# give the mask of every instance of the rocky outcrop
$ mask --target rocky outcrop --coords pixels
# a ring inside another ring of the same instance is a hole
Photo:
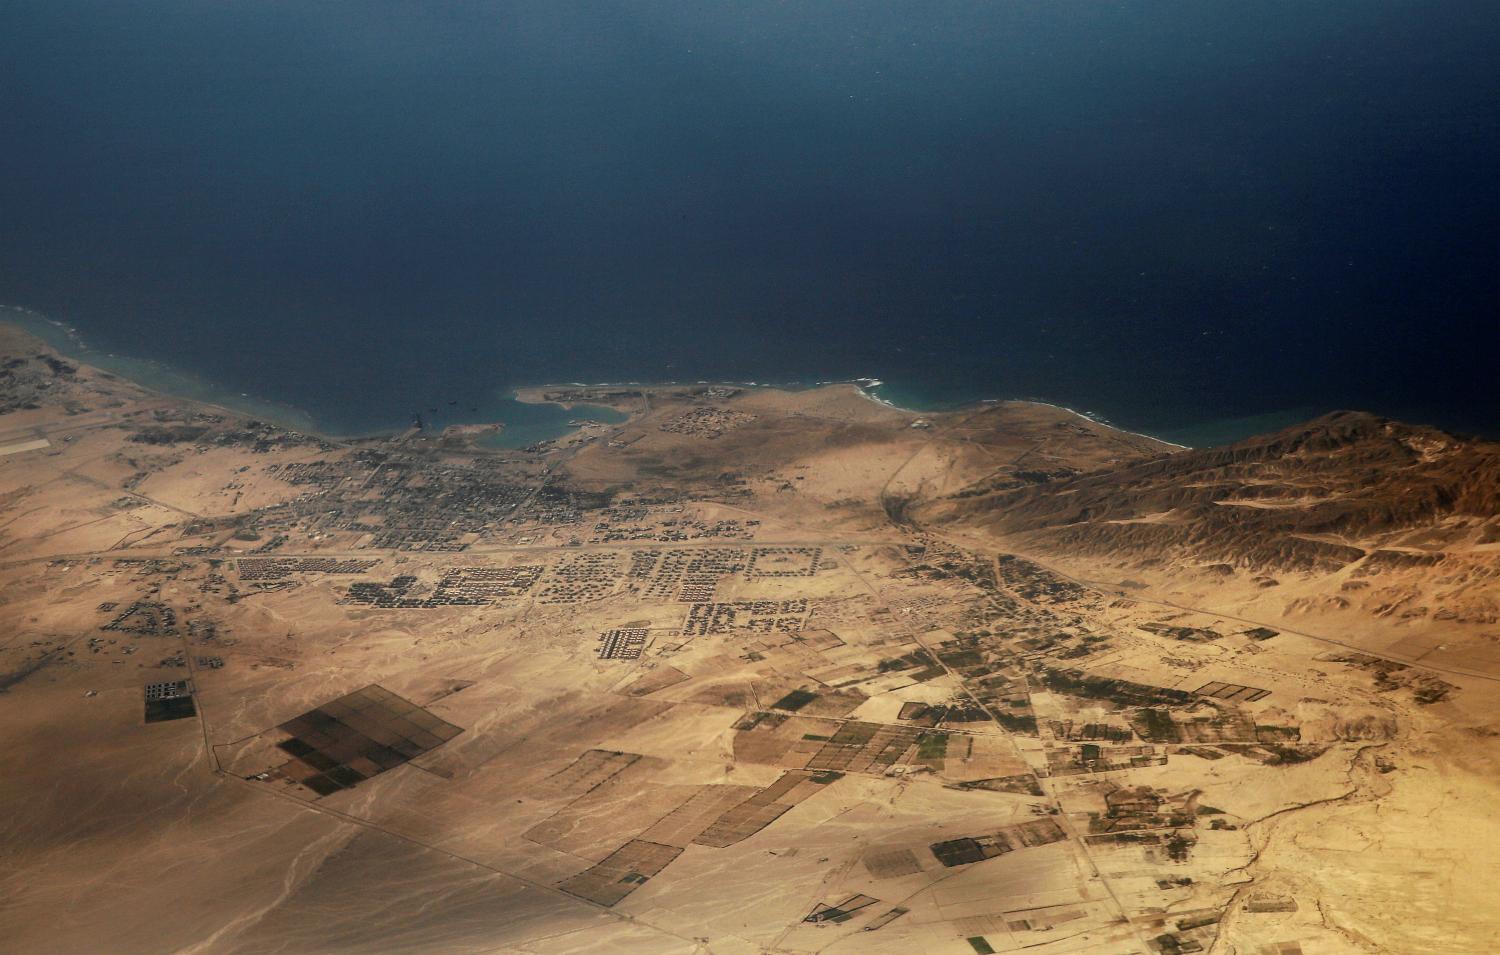
[[[1337,412],[1293,428],[1218,448],[1186,450],[1114,468],[1012,488],[960,495],[927,504],[919,514],[926,520],[978,523],[1002,534],[1019,535],[1074,552],[1154,559],[1189,559],[1241,568],[1328,572],[1360,560],[1379,547],[1400,543],[1403,533],[1432,532],[1445,540],[1483,541],[1500,521],[1500,445],[1356,412]],[[1418,552],[1383,549],[1373,559],[1382,565],[1403,566],[1431,559]]]

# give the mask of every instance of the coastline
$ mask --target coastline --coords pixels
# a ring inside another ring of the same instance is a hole
[[[565,436],[577,429],[566,422],[578,403],[542,401],[539,393],[552,389],[728,387],[777,390],[792,393],[838,384],[854,386],[868,400],[912,416],[960,411],[1008,401],[1019,401],[1055,408],[1118,432],[1180,449],[1222,446],[1298,424],[1335,409],[1326,406],[1306,405],[1169,427],[1159,431],[1122,426],[1103,414],[1079,409],[1058,400],[1035,397],[964,397],[958,400],[931,400],[922,393],[920,384],[906,387],[877,376],[808,380],[678,379],[652,381],[554,382],[497,387],[488,395],[465,403],[468,412],[452,418],[433,396],[415,399],[437,415],[421,415],[434,433],[448,426],[497,425],[512,434],[495,441],[497,447],[520,447]],[[195,372],[148,357],[113,352],[94,347],[79,328],[21,305],[0,304],[0,323],[11,324],[65,356],[127,380],[148,391],[165,396],[183,398],[339,442],[385,438],[407,431],[409,419],[366,426],[341,427],[303,407],[226,388]],[[1397,420],[1427,424],[1452,433],[1496,439],[1494,428],[1465,427],[1446,422],[1441,415],[1389,408],[1374,412]],[[606,409],[580,407],[585,416],[592,414],[608,422]],[[552,405],[557,413],[532,410]]]
[[[127,381],[148,392],[165,397],[184,399],[239,415],[252,417],[295,431],[335,441],[349,442],[394,437],[406,430],[399,426],[357,429],[342,429],[325,425],[309,411],[290,404],[229,391],[197,375],[153,359],[114,353],[93,347],[78,328],[22,306],[0,305],[0,323],[9,324],[37,339],[61,355]],[[562,437],[579,430],[561,421],[537,420],[536,415],[522,414],[515,420],[503,420],[435,422],[430,432],[437,434],[449,427],[496,429],[487,445],[504,450]],[[494,404],[519,403],[513,390],[506,390]],[[556,407],[560,417],[566,409],[557,403],[538,402]],[[610,409],[590,409],[607,413]]]
[[[1028,397],[990,397],[955,403],[941,403],[931,408],[919,408],[907,407],[876,393],[876,389],[887,385],[882,379],[870,378],[853,379],[868,397],[886,406],[915,414],[934,413],[940,411],[957,411],[988,405],[1014,401],[1044,406],[1067,412],[1096,424],[1121,433],[1154,441],[1187,451],[1191,446],[1149,433],[1122,427],[1102,416],[1043,399]]]
[[[585,406],[577,402],[549,402],[541,396],[545,391],[565,389],[591,390],[596,389],[649,389],[694,387],[699,386],[749,388],[793,392],[838,385],[852,385],[861,396],[888,409],[916,417],[931,414],[956,412],[1009,402],[1031,404],[1057,409],[1119,433],[1146,439],[1181,450],[1192,450],[1192,446],[1147,433],[1121,427],[1099,416],[1045,400],[1030,398],[983,398],[929,409],[906,407],[880,395],[876,390],[888,384],[882,379],[873,377],[857,377],[846,379],[828,379],[810,383],[801,382],[783,383],[725,380],[708,380],[645,382],[636,381],[604,382],[554,382],[542,384],[517,386],[514,391],[517,400],[530,403],[552,403],[571,408]]]
[[[198,376],[150,358],[116,354],[91,347],[76,327],[20,306],[0,304],[0,322],[9,324],[36,338],[65,357],[84,363],[105,373],[127,380],[146,391],[166,397],[186,399],[242,415],[246,415],[297,431],[340,440],[353,440],[373,435],[350,435],[330,433],[319,426],[313,416],[297,407],[244,394],[234,394]]]
[[[1034,399],[1013,399],[1058,409],[1072,414],[1078,417],[1118,432],[1158,442],[1182,450],[1192,450],[1192,446],[1176,442],[1154,435],[1122,428],[1108,421],[1089,413],[1053,403]]]
[[[92,347],[78,328],[22,306],[0,304],[0,321],[9,323],[38,338],[59,353],[125,379],[150,392],[170,397],[183,398],[334,440],[353,441],[387,437],[403,432],[401,427],[343,430],[322,425],[310,411],[281,402],[228,391],[197,375],[149,358],[113,353]],[[1008,401],[1018,401],[1055,408],[1113,430],[1185,450],[1188,445],[1143,432],[1126,429],[1096,415],[1053,402],[1030,398],[982,398],[969,401],[940,403],[930,408],[908,406],[879,394],[879,389],[890,387],[885,379],[869,377],[786,382],[702,379],[655,381],[554,382],[511,386],[500,400],[532,407],[551,406],[570,412],[583,408],[585,414],[608,418],[615,410],[578,402],[547,401],[541,393],[559,389],[639,389],[695,387],[732,387],[796,392],[835,385],[852,385],[863,397],[884,407],[913,416],[970,409]],[[433,423],[435,433],[446,427],[498,427],[494,447],[523,446],[543,440],[554,440],[575,432],[579,426],[560,422],[538,422],[523,414],[520,421],[493,420]]]

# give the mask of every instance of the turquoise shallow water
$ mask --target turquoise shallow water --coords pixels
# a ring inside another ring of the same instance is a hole
[[[307,431],[318,431],[318,425],[308,413],[287,404],[227,390],[202,377],[150,358],[116,353],[94,348],[81,335],[61,324],[24,309],[0,306],[0,320],[15,324],[67,356],[134,382],[153,391],[217,405],[292,428]]]
[[[901,408],[922,412],[935,412],[948,410],[981,400],[985,400],[985,396],[972,396],[960,398],[952,394],[938,394],[931,390],[895,382],[882,381],[867,385],[865,389],[871,396]]]
[[[410,422],[349,432],[323,423],[304,410],[272,400],[226,390],[203,378],[151,359],[108,352],[91,347],[84,337],[60,324],[23,309],[0,309],[0,319],[13,322],[64,354],[158,392],[213,404],[296,429],[344,438],[394,430]],[[570,409],[554,404],[521,402],[510,389],[498,388],[474,402],[444,403],[414,410],[422,415],[425,426],[434,431],[451,424],[503,424],[501,432],[481,439],[481,445],[501,449],[513,449],[564,436],[576,427],[568,422],[588,419],[610,423],[622,423],[628,416],[609,408],[579,404]]]
[[[566,435],[576,427],[569,423],[586,419],[611,423],[622,423],[627,416],[610,408],[588,405],[563,406],[519,401],[510,387],[466,388],[468,397],[436,399],[437,403],[418,407],[403,419],[362,420],[353,425],[324,419],[311,412],[268,397],[235,392],[221,387],[199,375],[150,358],[115,353],[93,347],[78,332],[29,310],[0,307],[0,319],[15,323],[67,355],[161,392],[222,406],[292,428],[343,437],[393,432],[409,426],[414,415],[421,414],[425,427],[435,431],[452,424],[503,424],[502,432],[480,438],[480,445],[498,449],[515,449]],[[1226,444],[1307,421],[1334,408],[1306,405],[1251,415],[1204,420],[1185,427],[1151,427],[1118,420],[1085,406],[1072,409],[1097,421],[1192,448]],[[1048,397],[986,393],[973,384],[953,379],[930,383],[865,378],[853,380],[873,398],[913,412],[942,412],[995,400],[1032,400],[1060,404]],[[761,384],[791,390],[813,387],[822,381],[737,381],[741,385]],[[1422,408],[1394,416],[1423,421]]]
[[[484,446],[502,449],[522,448],[538,442],[561,437],[574,429],[570,421],[591,420],[614,424],[627,420],[627,415],[606,407],[582,404],[566,408],[553,404],[535,404],[518,401],[512,395],[486,408],[486,413],[496,413],[493,419],[505,425],[499,434],[482,437],[478,443]]]

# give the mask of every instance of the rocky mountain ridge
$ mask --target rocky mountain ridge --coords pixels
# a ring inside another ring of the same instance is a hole
[[[938,522],[972,524],[1047,548],[1140,561],[1186,560],[1256,571],[1332,572],[1361,560],[1442,560],[1446,551],[1469,551],[1500,541],[1500,443],[1456,436],[1433,428],[1403,424],[1368,413],[1341,411],[1284,430],[1221,447],[1185,450],[1118,467],[996,491],[972,490],[926,504],[923,517]]]

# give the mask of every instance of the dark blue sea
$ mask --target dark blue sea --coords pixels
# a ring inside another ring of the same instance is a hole
[[[1474,432],[1500,433],[1496,243],[1500,218],[1500,6],[1491,0],[1120,0],[952,2],[619,0],[451,0],[447,2],[8,0],[0,8],[0,299],[75,326],[92,349],[156,361],[230,394],[302,409],[319,427],[347,434],[402,426],[424,408],[457,420],[518,414],[503,398],[512,386],[553,381],[881,379],[907,403],[929,408],[986,397],[1036,397],[1098,414],[1125,427],[1201,444],[1336,408],[1362,408]]]

